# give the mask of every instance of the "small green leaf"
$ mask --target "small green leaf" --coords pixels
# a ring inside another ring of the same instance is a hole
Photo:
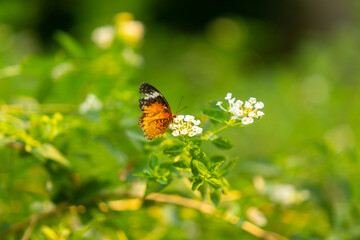
[[[191,146],[195,146],[199,147],[201,145],[202,141],[200,138],[192,138],[190,143],[188,144]]]
[[[152,154],[150,158],[150,161],[149,166],[150,170],[154,172],[154,173],[158,173],[157,172],[159,168],[159,164],[160,166],[158,158],[153,154]]]
[[[233,145],[227,138],[222,137],[218,137],[210,141],[214,144],[214,145],[221,149],[226,150],[226,149],[230,149],[234,146]]]
[[[210,164],[209,171],[211,173],[215,172],[218,168],[218,167],[224,163],[224,161],[221,161],[214,163],[211,165]]]
[[[47,143],[45,143],[40,147],[35,149],[34,152],[39,158],[43,158],[52,160],[61,164],[65,166],[69,166],[69,162],[68,161],[58,149],[52,145]]]
[[[238,159],[234,158],[226,162],[225,163],[222,167],[220,172],[220,176],[224,176],[225,175],[229,172],[235,167],[237,160]]]
[[[153,192],[158,192],[167,186],[169,182],[165,183],[167,184],[162,184],[153,179],[149,178],[146,184],[146,188],[145,195],[146,195]]]
[[[218,189],[222,187],[222,184],[220,180],[213,178],[209,178],[211,179],[206,179],[206,180],[210,187],[212,187],[214,189]]]
[[[174,145],[168,146],[168,147],[164,149],[164,154],[166,154],[174,156],[181,154],[183,149],[185,146],[182,144],[176,144]]]
[[[84,52],[79,43],[71,36],[64,32],[60,31],[59,31],[55,34],[55,38],[64,49],[71,55],[76,58],[79,58],[83,56],[83,52]]]
[[[214,190],[216,191],[212,191],[210,194],[211,201],[212,201],[215,206],[217,206],[221,201],[222,193],[221,195],[221,190]]]
[[[198,189],[204,182],[204,179],[202,178],[195,178],[192,184],[191,190],[194,191]]]
[[[193,174],[193,175],[197,176],[201,175],[199,176],[205,176],[206,172],[206,168],[204,164],[201,162],[196,160],[192,160],[191,163],[191,170]]]
[[[223,122],[227,119],[226,118],[224,114],[224,111],[223,111],[219,109],[212,108],[208,108],[203,111],[203,114],[209,117],[209,118],[219,122]]]
[[[180,160],[178,161],[173,163],[173,166],[178,168],[182,168],[183,169],[188,168],[190,167],[188,161],[184,160]]]
[[[156,181],[157,182],[164,185],[168,183],[168,180],[165,176],[161,176],[157,178]]]
[[[133,174],[134,176],[139,177],[151,177],[151,174],[146,170],[141,171],[143,172],[138,172]]]
[[[224,186],[225,185],[226,187],[230,187],[230,185],[228,181],[223,177],[222,179],[221,177],[221,180]]]
[[[215,163],[218,162],[225,161],[226,159],[226,157],[221,155],[215,155],[210,157],[211,162]]]
[[[189,150],[190,154],[192,157],[192,158],[197,160],[202,161],[206,158],[206,154],[198,147],[194,147]]]

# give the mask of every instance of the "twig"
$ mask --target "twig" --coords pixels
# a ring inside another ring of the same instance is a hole
[[[159,193],[151,193],[144,198],[147,200],[152,200],[157,202],[170,203],[191,208],[196,209],[203,213],[212,215],[232,224],[236,225],[240,223],[240,218],[236,216],[228,214],[225,214],[219,211],[213,206],[207,203],[206,203],[191,199],[189,199],[175,195],[170,195]],[[280,235],[272,232],[266,231],[251,223],[247,221],[243,221],[240,226],[240,228],[249,233],[259,238],[262,238],[266,240],[286,240],[287,238]]]
[[[226,213],[220,212],[211,204],[192,199],[185,198],[181,196],[158,193],[151,193],[143,199],[138,197],[138,196],[132,199],[126,199],[110,201],[105,204],[102,202],[98,205],[102,206],[101,211],[108,210],[108,208],[116,211],[135,210],[141,208],[141,201],[146,200],[164,203],[168,203],[195,209],[205,214],[212,215],[229,223],[238,226],[243,230],[253,235],[253,236],[267,240],[287,240],[287,238],[278,234],[264,230],[257,226],[247,221],[241,221],[239,217]],[[58,205],[54,210],[44,213],[32,215],[25,220],[12,226],[6,231],[0,234],[0,240],[11,234],[26,228],[24,235],[23,234],[22,240],[26,240],[30,238],[32,232],[37,222],[50,217],[53,217],[63,212],[69,208],[66,202]],[[121,195],[98,196],[103,200],[116,197],[132,197],[128,194],[119,194]],[[129,201],[125,203],[121,202],[122,208],[115,207],[119,205],[118,201]]]
[[[21,240],[28,240],[30,237],[35,226],[38,221],[38,217],[37,216],[33,216],[30,218],[30,222],[29,225],[26,229],[23,236],[22,236]]]
[[[62,203],[58,205],[57,204],[56,208],[48,212],[43,213],[35,214],[29,217],[23,221],[19,223],[13,225],[7,230],[2,233],[0,233],[0,239],[4,239],[9,235],[13,233],[17,232],[23,229],[27,226],[29,226],[28,227],[24,234],[22,239],[28,239],[25,237],[30,237],[32,231],[35,226],[36,223],[44,219],[55,216],[61,213],[67,209],[68,209],[68,207],[67,203]],[[34,224],[33,225],[33,226],[30,225]],[[26,235],[29,234],[29,236]]]

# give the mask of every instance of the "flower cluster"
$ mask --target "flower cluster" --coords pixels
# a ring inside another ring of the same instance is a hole
[[[97,28],[92,32],[91,39],[99,48],[104,49],[110,48],[116,38],[119,38],[124,42],[126,46],[131,46],[136,47],[142,40],[145,32],[145,28],[142,22],[134,20],[134,16],[131,13],[123,12],[116,15],[114,19],[116,25],[107,25]]]
[[[243,125],[247,125],[253,123],[255,118],[256,119],[264,115],[264,113],[258,109],[263,109],[264,105],[261,101],[257,102],[255,97],[254,99],[252,96],[249,100],[244,102],[240,100],[236,100],[235,98],[232,98],[232,94],[230,93],[229,92],[225,98],[228,102],[229,108],[227,109],[222,106],[222,102],[220,101],[215,105],[219,106],[223,111],[230,112],[233,116],[230,118],[236,120],[241,120],[241,121]]]
[[[180,115],[175,118],[174,117],[174,122],[170,124],[169,129],[173,130],[172,135],[175,136],[183,135],[187,135],[190,137],[192,137],[198,134],[201,134],[203,130],[202,128],[198,126],[201,123],[200,120],[195,120],[195,117],[191,115]]]

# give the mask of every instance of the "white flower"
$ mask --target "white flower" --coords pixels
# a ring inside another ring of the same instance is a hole
[[[243,110],[239,110],[234,113],[238,116],[243,116],[244,115],[244,111]]]
[[[203,131],[203,129],[199,127],[198,127],[196,131],[196,134],[201,134]]]
[[[180,133],[183,135],[185,135],[189,132],[188,131],[187,129],[183,129],[183,131],[182,129]]]
[[[285,205],[289,205],[298,204],[302,202],[307,200],[310,196],[310,192],[307,190],[297,190],[293,185],[289,184],[276,184],[271,187],[271,190],[269,194],[270,199],[275,202]]]
[[[190,115],[186,115],[184,121],[189,122],[193,121],[195,118],[194,116]]]
[[[227,93],[226,97],[225,98],[226,100],[230,100],[232,96],[232,93]]]
[[[174,117],[174,122],[177,123],[178,123],[182,120],[184,119],[184,115],[178,115],[175,119]]]
[[[251,119],[253,118],[251,118],[245,117],[241,119],[241,121],[243,125],[247,125],[251,123],[250,120]]]
[[[174,118],[174,122],[178,124],[171,123],[169,127],[170,129],[174,130],[172,134],[173,136],[186,135],[192,137],[198,134],[202,134],[202,128],[198,127],[198,124],[199,126],[201,122],[200,120],[196,120],[194,116],[190,115],[179,115],[178,117]]]
[[[252,117],[257,117],[257,114],[256,113],[252,111],[252,112],[249,113],[248,116],[254,118]]]
[[[252,109],[253,107],[250,102],[246,101],[244,107],[247,108]]]
[[[192,137],[196,135],[196,132],[190,131],[188,135],[188,136]]]
[[[243,103],[243,101],[239,100],[238,99],[235,103],[235,105],[240,107]]]
[[[199,120],[192,120],[192,122],[194,125],[198,125],[202,122]]]
[[[196,132],[197,128],[200,128],[198,126],[194,126],[190,129],[195,132]]]
[[[265,105],[261,102],[256,102],[256,98],[252,97],[249,98],[249,100],[244,102],[240,100],[236,100],[235,98],[232,98],[232,94],[228,93],[225,98],[228,102],[228,107],[227,109],[222,106],[222,102],[220,100],[216,105],[222,110],[226,112],[228,112],[232,114],[231,119],[237,121],[237,120],[241,121],[243,125],[247,125],[252,123],[261,116],[265,115],[264,114],[263,112],[257,110],[262,109]],[[255,110],[253,111],[254,107],[255,105]]]
[[[90,93],[91,94],[88,94],[84,102],[80,104],[79,108],[79,112],[82,114],[84,114],[88,112],[97,112],[101,110],[103,105],[102,103],[94,94]]]
[[[263,116],[265,114],[261,111],[257,111],[257,115],[259,116]]]
[[[255,105],[255,108],[258,109],[262,109],[264,106],[265,105],[261,102],[257,102]]]
[[[115,32],[115,28],[112,26],[104,26],[102,27],[97,28],[92,32],[91,39],[99,48],[105,49],[111,46],[114,40]]]

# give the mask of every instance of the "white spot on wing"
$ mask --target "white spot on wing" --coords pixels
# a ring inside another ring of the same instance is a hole
[[[146,100],[158,97],[159,96],[163,96],[158,92],[153,92],[155,91],[148,93],[144,94],[147,96],[145,98]]]

